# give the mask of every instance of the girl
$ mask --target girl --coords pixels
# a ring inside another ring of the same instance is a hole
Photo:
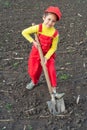
[[[65,94],[63,93],[56,93],[56,88],[57,84],[56,77],[55,60],[55,51],[56,51],[59,38],[59,34],[57,30],[54,27],[55,23],[59,20],[61,19],[61,13],[58,7],[51,6],[47,8],[44,13],[43,18],[43,23],[42,23],[38,25],[32,26],[28,28],[23,30],[22,33],[23,36],[31,43],[33,44],[32,49],[29,56],[28,65],[28,74],[29,74],[31,78],[31,82],[28,84],[27,84],[26,88],[30,90],[32,90],[38,82],[42,71],[42,67],[41,65],[40,58],[38,50],[38,45],[36,41],[31,37],[31,34],[37,33],[38,37],[38,38],[40,42],[44,57],[44,61],[47,67],[48,72],[52,88],[53,92],[55,96],[55,97],[60,98]]]

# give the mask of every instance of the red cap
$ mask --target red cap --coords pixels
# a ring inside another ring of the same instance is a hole
[[[45,11],[45,12],[52,13],[56,14],[58,18],[58,20],[60,20],[62,15],[59,8],[57,7],[52,6],[48,7]]]

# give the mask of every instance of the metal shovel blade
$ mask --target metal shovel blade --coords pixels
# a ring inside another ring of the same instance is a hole
[[[52,101],[47,101],[48,107],[49,110],[51,114],[56,115],[60,114],[60,113],[65,111],[65,106],[64,99],[62,98],[60,99],[55,99],[55,103]]]

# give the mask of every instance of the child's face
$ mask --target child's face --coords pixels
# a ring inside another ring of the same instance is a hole
[[[43,17],[44,22],[43,23],[49,28],[54,26],[57,20],[57,16],[54,14],[51,13],[47,14],[47,15]]]

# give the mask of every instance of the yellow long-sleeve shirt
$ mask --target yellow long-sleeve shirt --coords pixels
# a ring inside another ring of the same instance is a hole
[[[22,33],[22,34],[31,44],[34,40],[31,36],[31,34],[36,33],[38,33],[39,27],[39,25],[34,25],[36,26],[32,26],[28,28],[23,30]],[[54,52],[56,51],[58,42],[59,40],[59,33],[57,36],[53,38],[52,45],[48,52],[47,52],[45,56],[47,60],[48,59],[49,59]],[[55,30],[55,28],[54,27],[48,28],[43,24],[42,25],[42,30],[41,34],[48,36],[52,36],[54,34]]]

